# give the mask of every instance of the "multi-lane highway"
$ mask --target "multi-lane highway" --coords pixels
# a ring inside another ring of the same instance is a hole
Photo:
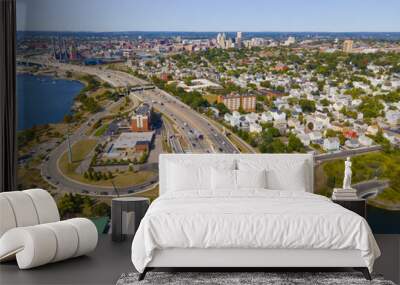
[[[155,88],[156,89],[136,92],[136,95],[142,100],[154,104],[158,110],[170,118],[180,130],[184,137],[188,140],[189,144],[188,149],[184,150],[187,152],[192,152],[201,153],[208,152],[210,153],[215,152],[234,153],[238,152],[237,148],[226,137],[221,131],[212,124],[207,119],[173,96],[162,90]]]

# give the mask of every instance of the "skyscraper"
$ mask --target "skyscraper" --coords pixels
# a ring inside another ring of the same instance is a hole
[[[352,52],[353,44],[353,40],[345,40],[343,43],[343,51],[347,53],[351,53]]]
[[[217,45],[220,49],[221,48],[225,49],[226,47],[226,37],[225,33],[219,33],[217,37]]]
[[[295,37],[291,36],[290,35],[286,41],[285,41],[283,45],[288,46],[289,46],[293,44],[295,44],[296,40],[295,41]]]
[[[237,48],[241,48],[242,46],[242,32],[237,32],[236,39],[235,41],[236,45]]]

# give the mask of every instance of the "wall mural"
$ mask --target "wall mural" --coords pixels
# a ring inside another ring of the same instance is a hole
[[[344,160],[350,155],[352,164],[352,186],[360,197],[368,198],[368,220],[376,233],[400,233],[400,52],[400,35],[395,33],[359,33],[165,32],[119,32],[110,28],[94,32],[61,30],[53,32],[50,24],[41,23],[37,29],[35,20],[41,12],[41,21],[56,17],[60,11],[46,7],[34,7],[21,0],[18,4],[17,82],[19,163],[18,168],[18,188],[23,189],[38,187],[49,190],[57,200],[62,216],[109,217],[111,195],[135,195],[156,198],[158,194],[158,154],[164,153],[313,153],[315,158],[315,192],[330,197],[334,188],[343,186]]]

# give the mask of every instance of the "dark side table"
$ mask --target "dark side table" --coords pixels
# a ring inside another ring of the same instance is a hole
[[[366,219],[366,200],[364,199],[343,200],[340,200],[332,199],[333,202],[338,204],[345,208],[354,212]]]
[[[140,197],[121,197],[112,199],[111,212],[111,218],[112,240],[117,242],[125,240],[126,235],[134,235],[136,231],[150,204],[150,200],[148,198]],[[134,212],[134,231],[130,233],[123,232],[125,226],[126,220],[124,222],[124,215],[126,216],[130,212]]]

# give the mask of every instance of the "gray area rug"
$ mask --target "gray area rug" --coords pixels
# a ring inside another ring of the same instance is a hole
[[[330,285],[356,285],[360,284],[377,285],[396,285],[393,282],[385,280],[380,276],[372,275],[373,281],[366,280],[360,272],[320,272],[316,273],[310,272],[245,272],[159,272],[148,272],[144,280],[138,281],[138,273],[133,273],[123,274],[117,282],[117,285],[140,285],[153,284],[162,285],[166,284],[177,285],[193,284],[232,285],[260,284],[275,285],[319,284]]]

